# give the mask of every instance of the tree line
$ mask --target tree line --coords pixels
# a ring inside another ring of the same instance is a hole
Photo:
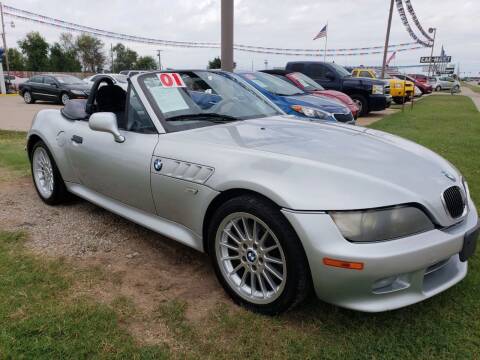
[[[139,56],[137,52],[120,43],[112,47],[110,54],[106,55],[104,43],[99,39],[87,34],[82,34],[75,37],[69,33],[62,33],[57,41],[50,45],[39,32],[30,32],[22,39],[17,42],[18,48],[8,48],[9,68],[13,71],[39,71],[62,72],[102,72],[106,70],[113,72],[132,69],[145,70],[153,70],[157,68],[157,64],[153,56]]]

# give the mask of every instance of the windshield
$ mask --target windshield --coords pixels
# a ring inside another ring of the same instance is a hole
[[[317,90],[325,90],[322,86],[309,77],[303,74],[303,73],[296,72],[288,75],[290,77],[291,77],[297,81],[302,85],[304,89],[308,91]]]
[[[277,95],[284,96],[298,95],[303,94],[303,91],[286,81],[273,75],[268,74],[264,73],[246,73],[242,76],[252,82],[258,86],[268,91]]]
[[[80,79],[76,77],[69,75],[57,75],[59,76],[55,76],[55,77],[59,83],[68,85],[79,84],[83,84],[83,81]]]
[[[127,81],[128,77],[126,75],[118,74],[113,74],[115,75],[110,75],[118,82],[123,83],[127,83]]]
[[[351,73],[347,71],[344,67],[335,63],[331,63],[330,65],[335,69],[335,73],[336,72],[342,77],[351,76]]]
[[[162,119],[167,131],[178,131],[233,121],[265,117],[282,114],[265,98],[236,75],[219,72],[205,71],[184,71],[177,73],[150,73],[139,78],[140,84],[146,93],[148,99],[152,106]]]

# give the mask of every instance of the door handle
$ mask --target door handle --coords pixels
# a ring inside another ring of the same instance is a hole
[[[82,144],[83,142],[83,138],[79,136],[75,135],[73,135],[71,139],[71,141],[76,142],[74,143]]]

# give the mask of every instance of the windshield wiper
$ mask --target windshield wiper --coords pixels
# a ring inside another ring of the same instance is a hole
[[[219,123],[237,121],[242,120],[232,116],[219,114],[215,113],[198,113],[196,114],[189,114],[173,116],[165,119],[167,121],[172,121],[195,120],[202,120],[214,122]]]

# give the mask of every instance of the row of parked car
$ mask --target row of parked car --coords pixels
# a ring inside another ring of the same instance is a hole
[[[438,84],[433,85],[428,83],[429,79],[420,75],[409,76],[398,73],[388,73],[381,79],[377,70],[364,68],[354,68],[350,71],[335,63],[313,61],[311,62],[289,62],[284,69],[253,71],[242,71],[236,72],[240,77],[259,91],[285,113],[314,120],[328,120],[354,124],[358,117],[366,115],[372,111],[380,111],[388,108],[393,101],[399,104],[409,100],[414,96],[432,92],[433,87],[437,90],[447,89],[451,86],[449,82],[443,81],[443,77],[438,77]],[[38,75],[19,85],[19,93],[28,104],[38,100],[58,102],[64,104],[71,99],[84,99],[88,97],[90,88],[99,77],[108,76],[113,83],[126,91],[128,86],[128,78],[142,72],[133,70],[115,74],[97,74],[82,80],[70,75]],[[191,84],[192,89],[204,91],[199,84]]]

